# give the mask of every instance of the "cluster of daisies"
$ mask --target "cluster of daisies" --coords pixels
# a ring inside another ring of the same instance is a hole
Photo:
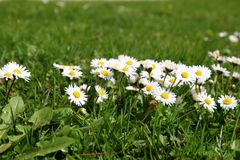
[[[24,79],[25,81],[29,81],[30,77],[30,73],[24,66],[20,65],[15,62],[9,62],[0,69],[0,78],[5,80],[7,81],[11,80]]]
[[[209,52],[209,54],[212,57],[219,63],[212,65],[212,70],[205,66],[190,66],[180,63],[176,63],[170,60],[157,61],[150,59],[142,60],[140,61],[132,57],[124,55],[120,55],[115,59],[104,59],[106,58],[93,59],[90,64],[91,68],[90,73],[98,79],[95,86],[91,86],[84,84],[77,86],[73,81],[79,79],[83,76],[80,66],[71,66],[54,64],[54,67],[59,69],[62,71],[62,75],[69,78],[72,82],[65,90],[71,102],[78,106],[82,106],[88,101],[88,90],[92,87],[94,87],[97,94],[96,104],[107,101],[108,97],[107,89],[109,90],[110,86],[120,86],[121,80],[123,78],[127,79],[127,83],[124,84],[125,90],[136,92],[136,94],[142,94],[143,96],[147,96],[164,105],[171,106],[175,104],[178,96],[178,89],[185,86],[188,88],[189,93],[192,94],[193,100],[211,112],[213,112],[218,106],[227,110],[235,108],[237,105],[237,100],[234,96],[226,94],[224,95],[218,95],[214,92],[214,98],[207,89],[206,84],[215,82],[211,79],[213,75],[223,74],[224,76],[236,79],[239,83],[240,79],[240,74],[237,72],[231,72],[220,66],[224,62],[228,62],[236,66],[240,66],[240,58],[234,57],[227,57],[221,56],[219,51]],[[107,84],[111,83],[116,85],[106,85],[104,87],[97,84],[100,80]]]
[[[218,35],[221,39],[222,38],[228,37],[228,39],[231,43],[235,43],[239,42],[240,34],[240,32],[235,32],[232,34],[228,34],[228,32],[224,31],[223,32],[219,32]]]

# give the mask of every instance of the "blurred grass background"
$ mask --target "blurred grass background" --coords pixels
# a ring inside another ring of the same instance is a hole
[[[8,61],[13,60],[30,65],[33,67],[37,65],[46,67],[54,62],[62,62],[66,63],[79,64],[82,59],[88,60],[95,57],[115,57],[119,54],[127,54],[140,59],[144,58],[163,59],[168,58],[177,61],[181,61],[188,64],[201,64],[207,59],[206,55],[208,51],[218,49],[222,50],[227,49],[229,54],[235,55],[239,55],[239,44],[231,44],[217,37],[217,33],[221,31],[227,31],[231,33],[240,30],[239,12],[240,0],[215,0],[211,1],[207,0],[169,0],[171,1],[139,2],[66,2],[63,6],[59,6],[58,2],[50,2],[45,4],[40,1],[0,1],[0,52],[2,56],[0,58],[2,65]],[[207,37],[208,41],[203,40]]]

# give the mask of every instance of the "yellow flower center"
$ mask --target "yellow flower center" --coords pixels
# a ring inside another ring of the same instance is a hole
[[[125,62],[127,63],[125,64],[129,65],[133,65],[133,61],[129,60]]]
[[[12,71],[16,74],[22,74],[22,71],[19,69],[17,68]]]
[[[156,67],[157,66],[153,63],[151,66],[152,66],[152,69],[155,69]]]
[[[81,93],[78,91],[74,91],[73,94],[75,98],[80,98],[81,97]]]
[[[109,75],[109,71],[105,70],[102,70],[101,73],[102,75],[107,76]]]
[[[122,71],[127,72],[128,72],[129,68],[128,67],[124,67],[123,69],[122,67]]]
[[[189,76],[190,75],[186,72],[182,72],[181,75],[183,78],[188,78]]]
[[[76,67],[74,66],[69,66],[70,69],[74,69]]]
[[[170,83],[175,83],[176,79],[175,77],[171,77],[169,80]]]
[[[99,89],[98,93],[99,93],[100,96],[104,96],[105,95],[105,91],[103,89]]]
[[[152,70],[149,74],[151,78],[154,74]]]
[[[75,76],[76,75],[75,71],[70,71],[69,74],[71,76]]]
[[[154,88],[150,85],[146,85],[146,90],[148,91],[152,91],[153,89]]]
[[[104,62],[103,61],[99,61],[97,64],[101,66],[105,65],[104,64]]]
[[[211,103],[211,99],[209,98],[207,98],[203,101],[207,104],[210,105]]]
[[[198,76],[202,76],[203,74],[201,70],[198,70],[194,73]]]
[[[223,102],[225,105],[229,105],[232,104],[232,99],[230,98],[225,98],[223,101]]]
[[[167,92],[163,92],[161,95],[162,98],[164,99],[168,99],[169,98],[169,94]]]
[[[195,87],[195,92],[197,93],[201,93],[201,91],[200,87]]]
[[[5,73],[4,76],[8,78],[12,76],[12,74],[10,73]]]

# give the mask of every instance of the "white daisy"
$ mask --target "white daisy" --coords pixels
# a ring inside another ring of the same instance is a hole
[[[164,105],[168,105],[170,106],[176,102],[176,95],[174,93],[161,88],[160,88],[156,90],[155,89],[154,95],[155,99],[159,102],[163,103]]]
[[[238,37],[234,35],[231,35],[228,37],[230,42],[233,43],[237,43],[239,41]]]
[[[87,85],[87,84],[83,84],[79,86],[80,90],[87,91],[85,92],[90,91],[88,90],[92,87]]]
[[[228,33],[225,31],[221,32],[219,32],[218,35],[220,38],[226,37]]]
[[[177,64],[174,62],[170,60],[166,60],[164,61],[163,61],[160,63],[164,71],[165,70],[166,72],[170,72],[177,69]]]
[[[133,75],[132,75],[128,77],[128,82],[131,83],[136,83],[138,80],[139,79],[139,75],[137,74]]]
[[[165,74],[162,69],[158,66],[156,68],[151,70],[149,74],[151,78],[152,78],[156,81],[160,81]]]
[[[83,90],[81,90],[81,88],[75,85],[75,84],[73,85],[69,85],[69,86],[65,88],[65,90],[68,96],[68,98],[70,101],[71,102],[72,102],[78,106],[82,106],[86,103],[87,99],[87,96]]]
[[[95,90],[97,91],[98,95],[97,99],[97,103],[100,103],[107,99],[108,97],[107,91],[103,88],[101,86],[97,85],[96,87],[95,85]]]
[[[211,66],[214,71],[219,74],[223,74],[225,76],[229,76],[230,74],[230,73],[227,69],[220,66],[220,64],[216,64],[218,65],[214,64]]]
[[[74,79],[78,79],[82,76],[82,72],[78,70],[66,68],[64,69],[63,70],[62,75],[66,77],[69,77],[72,81]]]
[[[2,70],[0,68],[0,79],[4,78],[4,74]]]
[[[112,58],[108,60],[108,68],[111,68],[117,70],[120,64],[119,60],[117,59]]]
[[[199,98],[199,102],[202,106],[203,104],[203,107],[207,109],[211,112],[214,112],[214,109],[216,109],[216,104],[214,100],[211,96],[206,94],[207,93],[204,93],[200,95]]]
[[[118,71],[123,73],[127,76],[133,76],[137,74],[136,72],[136,68],[132,67],[130,67],[124,64],[120,64],[117,69]]]
[[[139,88],[132,86],[128,86],[127,85],[126,90],[133,91],[139,91]]]
[[[159,86],[157,82],[149,81],[144,84],[144,88],[142,88],[142,90],[145,94],[150,95],[152,95],[153,94],[155,89],[159,88]]]
[[[199,97],[201,94],[205,94],[206,92],[206,90],[204,86],[195,85],[191,87],[191,92],[192,96],[195,101],[199,101]]]
[[[194,73],[196,78],[197,78],[197,80],[201,82],[205,82],[207,80],[211,77],[211,70],[204,66],[193,66],[192,69]]]
[[[97,74],[98,76],[99,77],[104,79],[105,80],[109,80],[113,79],[113,76],[114,74],[112,70],[104,67],[100,67],[98,68],[97,68],[91,71],[92,74]]]
[[[90,66],[95,68],[100,67],[108,67],[109,65],[108,61],[104,58],[99,58],[101,59],[93,59],[91,62]]]
[[[2,70],[1,69],[0,78],[4,78],[6,80],[12,80],[13,78],[13,74],[7,71]]]
[[[149,69],[152,68],[150,69],[160,68],[161,66],[157,61],[149,59],[147,59],[142,62],[143,68],[148,69]]]
[[[176,71],[176,76],[179,81],[181,81],[181,83],[186,84],[190,84],[194,82],[196,78],[195,79],[195,75],[192,69],[189,67],[182,65],[178,65],[178,67]]]
[[[233,72],[232,77],[237,80],[240,80],[240,73],[236,72]]]
[[[210,52],[209,50],[208,55],[216,60],[221,56],[221,55],[219,50],[214,50],[216,51]]]
[[[138,61],[134,58],[129,56],[123,55],[119,55],[118,58],[119,62],[129,67],[139,68],[138,67],[140,66],[140,62]]]
[[[81,67],[79,66],[70,65],[66,65],[58,64],[54,63],[53,65],[55,68],[63,70],[64,69],[68,69],[81,70]]]
[[[165,79],[165,81],[163,85],[166,87],[176,87],[174,86],[178,85],[179,81],[176,77],[171,75],[167,75]],[[162,81],[163,83],[163,78]]]
[[[227,57],[227,61],[233,64],[234,65],[240,65],[240,58],[238,58],[233,56],[231,57]]]
[[[9,63],[5,65],[2,69],[3,73],[4,73],[4,77],[7,79],[12,79],[12,76],[16,78],[16,79],[21,78],[25,80],[25,81],[29,81],[30,76],[30,72],[27,70],[26,69],[26,68],[20,65],[15,62],[9,62]]]
[[[226,110],[233,109],[237,106],[237,102],[236,98],[232,96],[226,95],[223,96],[222,94],[218,99],[218,102],[222,108]]]

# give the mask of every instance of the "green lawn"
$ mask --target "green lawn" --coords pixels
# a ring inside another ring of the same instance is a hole
[[[71,107],[64,94],[64,88],[68,84],[53,67],[53,62],[67,64],[80,65],[84,70],[84,74],[88,74],[90,59],[99,57],[115,58],[120,54],[125,54],[140,59],[150,58],[158,60],[169,59],[191,65],[199,65],[204,64],[209,65],[211,61],[207,55],[208,51],[219,49],[224,55],[240,55],[240,43],[232,44],[226,39],[218,38],[218,32],[225,31],[232,33],[240,30],[240,0],[169,0],[156,2],[67,2],[64,7],[60,7],[54,2],[47,3],[28,1],[0,1],[0,67],[10,61],[15,61],[25,66],[30,70],[32,77],[29,83],[20,83],[15,86],[12,96],[19,95],[23,98],[25,105],[25,111],[18,120],[19,124],[31,125],[28,120],[34,112],[44,107],[54,108],[53,118],[50,124],[39,128],[33,131],[29,127],[26,129],[27,137],[17,144],[13,144],[9,149],[1,154],[0,148],[0,159],[15,159],[17,155],[30,156],[36,154],[33,150],[40,146],[46,147],[51,145],[43,143],[36,145],[40,141],[48,140],[55,136],[68,136],[80,141],[60,151],[47,154],[46,157],[65,157],[75,159],[95,158],[100,159],[132,159],[136,158],[149,159],[222,159],[238,159],[239,153],[230,149],[234,138],[239,138],[240,134],[233,136],[236,119],[236,113],[229,114],[231,121],[219,122],[220,117],[212,119],[207,116],[206,121],[202,122],[202,112],[193,113],[191,109],[186,109],[186,104],[170,109],[163,107],[152,113],[144,121],[140,110],[134,110],[134,115],[128,112],[128,107],[134,103],[128,99],[128,95],[123,95],[117,104],[108,105],[103,109],[86,117],[68,113]],[[21,133],[9,130],[8,135],[17,135]],[[2,144],[8,142],[6,135],[0,140]],[[4,96],[0,94],[2,109],[5,104],[2,100]],[[86,108],[91,111],[92,105]],[[5,88],[1,84],[0,89]],[[119,106],[124,108],[122,111]]]

